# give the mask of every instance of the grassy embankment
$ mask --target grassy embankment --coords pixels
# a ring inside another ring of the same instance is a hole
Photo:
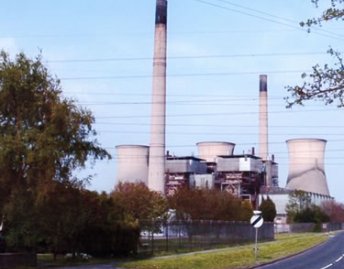
[[[157,257],[143,260],[128,262],[120,264],[121,268],[157,269],[216,269],[247,268],[256,264],[253,249],[253,244],[241,246],[196,253],[184,254],[162,257]],[[325,241],[329,236],[325,234],[320,234],[309,233],[305,234],[286,234],[276,236],[276,240],[272,242],[268,242],[259,244],[259,250],[257,263],[263,263],[300,252],[306,249]]]

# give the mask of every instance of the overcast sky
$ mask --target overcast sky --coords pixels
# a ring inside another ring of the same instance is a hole
[[[292,138],[319,138],[327,140],[325,166],[330,192],[338,201],[344,202],[344,182],[343,173],[344,161],[343,110],[332,106],[325,106],[320,102],[308,102],[305,107],[285,108],[286,86],[301,83],[301,73],[309,71],[313,65],[332,62],[326,52],[330,46],[342,50],[344,38],[343,23],[330,23],[321,28],[312,29],[311,34],[297,24],[304,19],[320,15],[320,9],[316,9],[310,0],[255,0],[169,0],[168,7],[167,150],[178,156],[197,155],[196,143],[202,141],[228,141],[236,144],[235,154],[240,154],[258,146],[258,87],[260,74],[268,74],[269,114],[269,150],[279,164],[279,180],[281,188],[285,186],[288,172],[288,153],[285,141]],[[76,99],[79,104],[92,110],[95,116],[99,142],[114,156],[111,161],[98,161],[93,169],[88,169],[81,174],[93,174],[94,178],[89,189],[111,191],[115,184],[116,169],[115,146],[122,144],[149,144],[150,103],[154,26],[155,0],[101,0],[97,1],[83,0],[31,0],[0,0],[1,7],[0,26],[0,47],[12,55],[22,51],[32,58],[42,51],[43,59],[52,74],[61,79],[64,96]]]

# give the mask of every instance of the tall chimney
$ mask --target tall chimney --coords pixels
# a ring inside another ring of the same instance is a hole
[[[259,88],[259,152],[258,156],[265,162],[268,158],[268,114],[267,81],[267,75],[260,75]]]
[[[167,34],[167,0],[157,0],[156,5],[155,30],[154,55],[153,62],[152,104],[151,119],[151,131],[150,146],[149,161],[148,182],[148,186],[150,190],[156,191],[161,193],[165,193],[165,133],[166,111],[166,56]]]

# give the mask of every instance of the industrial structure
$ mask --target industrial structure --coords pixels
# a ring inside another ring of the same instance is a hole
[[[287,141],[289,153],[289,172],[286,189],[279,187],[278,174],[278,165],[273,155],[269,153],[268,118],[268,98],[267,75],[259,75],[259,152],[256,157],[254,148],[248,153],[238,155],[234,154],[235,144],[227,141],[205,141],[197,143],[198,156],[172,156],[166,152],[165,144],[166,120],[166,58],[167,36],[167,0],[156,0],[155,34],[153,68],[151,125],[149,146],[141,145],[120,145],[116,147],[117,171],[117,182],[143,182],[152,190],[168,195],[172,194],[180,187],[197,188],[213,188],[229,192],[236,196],[251,200],[254,207],[259,204],[259,194],[263,197],[269,195],[277,206],[279,215],[284,215],[289,193],[293,190],[301,190],[307,192],[318,203],[325,200],[331,199],[327,185],[324,167],[324,155],[326,140],[320,139],[292,139]]]
[[[157,0],[156,5],[155,30],[154,52],[153,65],[152,102],[150,144],[149,160],[148,183],[149,189],[163,193],[164,193],[165,185],[164,179],[165,167],[165,143],[166,109],[166,58],[167,36],[167,0]]]
[[[165,158],[164,185],[164,194],[171,195],[179,188],[185,187],[190,188],[203,188],[216,189],[229,192],[238,197],[250,200],[255,206],[260,189],[266,183],[266,174],[264,162],[260,157],[254,155],[255,151],[253,147],[250,153],[246,154],[234,155],[235,144],[230,142],[218,141],[205,141],[197,143],[198,151],[198,157],[190,156],[172,156],[167,154]],[[121,145],[116,147],[117,171],[117,182],[147,182],[147,175],[149,170],[148,159],[148,146],[136,145]],[[275,182],[278,182],[278,163],[271,162],[272,171],[271,175]]]
[[[141,182],[147,185],[148,183],[148,165],[149,151],[149,147],[144,145],[117,145],[116,148],[116,159],[117,163],[116,176],[117,182],[124,182],[137,183]]]
[[[324,159],[326,143],[328,141],[321,139],[305,138],[303,139],[295,139],[287,140],[286,142],[288,146],[289,160],[289,170],[286,188],[289,189],[296,190],[295,189],[327,196],[330,195],[327,183],[324,165]]]
[[[265,75],[260,75],[259,80],[259,152],[258,156],[264,161],[265,161],[269,158],[268,147],[268,103],[267,82],[267,76]]]

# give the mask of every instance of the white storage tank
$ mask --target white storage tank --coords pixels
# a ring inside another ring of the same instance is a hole
[[[135,183],[142,182],[147,185],[148,173],[148,165],[149,151],[149,147],[144,145],[117,145],[116,148],[116,158],[117,166],[116,181],[117,183],[122,182],[126,182]]]
[[[295,189],[330,196],[327,183],[324,165],[324,158],[326,143],[327,141],[323,139],[311,138],[302,138],[300,139],[292,139],[286,141],[288,147],[289,159],[289,170],[286,188],[294,190]]]
[[[217,141],[207,141],[203,142],[200,142],[196,144],[198,148],[198,157],[207,161],[208,162],[214,162],[216,161],[216,157],[222,155],[228,156],[233,155],[235,145],[234,143]]]

